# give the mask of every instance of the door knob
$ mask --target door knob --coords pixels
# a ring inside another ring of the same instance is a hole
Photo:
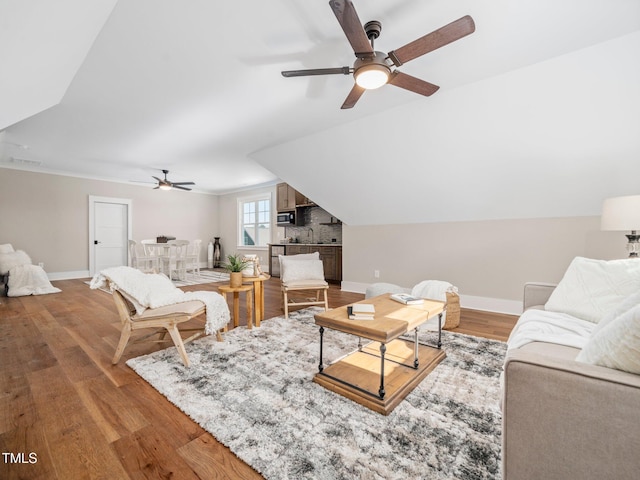
[[[94,240],[94,245],[96,245],[100,243],[98,240]]]

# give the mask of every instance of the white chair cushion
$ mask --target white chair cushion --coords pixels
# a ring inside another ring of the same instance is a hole
[[[153,309],[146,309],[142,314],[138,314],[130,319],[135,320],[144,320],[168,316],[172,317],[181,314],[192,315],[201,310],[205,312],[205,304],[199,300],[190,300],[192,301],[183,302]]]
[[[279,255],[279,259],[285,258],[292,261],[299,260],[319,260],[319,252],[315,252],[307,254],[287,255]]]
[[[324,272],[322,260],[310,260],[292,259],[287,256],[283,256],[280,260],[281,264],[281,282],[286,283],[303,280],[317,280],[324,281]]]
[[[323,288],[328,287],[328,283],[326,281],[316,280],[296,280],[298,281],[283,282],[283,286],[289,289],[299,289],[306,288],[310,289],[317,288]]]
[[[590,322],[597,323],[609,312],[630,295],[640,290],[640,261],[636,259],[613,260],[607,261],[576,257],[571,263],[560,282],[545,305],[545,310],[555,312],[564,313]]]
[[[137,315],[141,315],[146,309],[146,307],[138,302],[137,299],[130,295],[124,291],[120,291],[120,292],[125,299],[133,306],[136,311]]]

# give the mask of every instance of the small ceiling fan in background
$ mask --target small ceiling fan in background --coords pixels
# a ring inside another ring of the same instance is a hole
[[[170,190],[173,188],[189,191],[192,189],[182,186],[185,185],[195,185],[195,182],[171,182],[167,179],[167,175],[169,171],[165,169],[161,170],[164,174],[164,179],[161,179],[155,176],[152,176],[158,183],[154,189]]]
[[[387,54],[374,50],[374,40],[379,37],[382,27],[379,21],[371,21],[362,26],[353,4],[350,0],[330,0],[329,4],[354,51],[356,58],[353,67],[345,67],[281,71],[283,77],[292,77],[335,74],[354,75],[355,83],[341,108],[346,109],[353,108],[365,90],[378,88],[388,83],[425,96],[430,96],[438,90],[438,86],[398,71],[398,67],[414,59],[448,44],[474,32],[475,26],[473,19],[468,15],[419,38]]]

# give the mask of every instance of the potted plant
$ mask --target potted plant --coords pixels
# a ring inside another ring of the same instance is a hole
[[[244,269],[252,263],[250,260],[245,260],[243,256],[237,253],[232,255],[231,254],[227,256],[227,262],[223,266],[226,270],[230,272],[230,286],[234,288],[238,287],[242,285],[242,273]]]

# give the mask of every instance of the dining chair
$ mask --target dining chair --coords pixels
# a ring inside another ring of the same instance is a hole
[[[188,246],[186,261],[186,273],[192,272],[195,276],[200,274],[200,265],[199,261],[202,242],[202,239],[195,239],[192,244]]]
[[[157,257],[147,255],[143,248],[134,240],[130,240],[128,241],[131,266],[146,273],[149,272],[156,272],[157,268]]]
[[[145,255],[151,257],[155,258],[155,262],[156,268],[158,272],[162,272],[162,265],[161,258],[166,252],[168,255],[168,249],[163,245],[159,245],[156,239],[144,239],[140,241],[144,249]]]
[[[187,240],[171,240],[167,242],[169,249],[169,254],[163,254],[160,258],[163,272],[168,275],[171,280],[173,280],[175,272],[177,278],[184,281],[186,278],[187,249],[190,242]]]

